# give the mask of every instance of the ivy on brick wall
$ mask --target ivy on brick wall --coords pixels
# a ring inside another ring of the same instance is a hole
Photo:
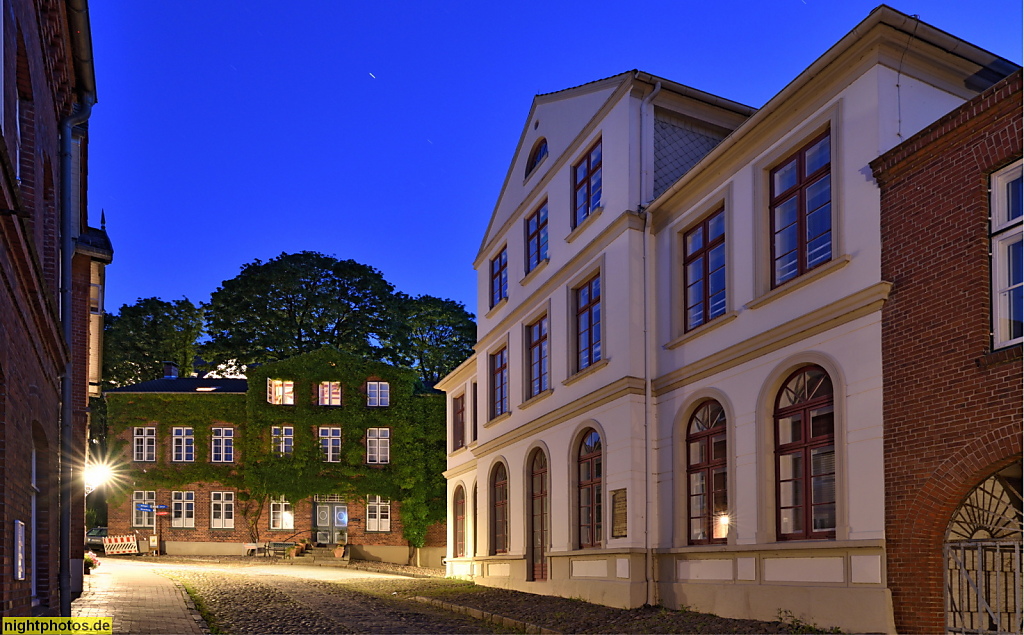
[[[248,390],[246,395],[206,393],[158,394],[108,393],[108,422],[111,456],[129,456],[131,427],[156,424],[159,443],[158,461],[133,474],[134,482],[124,487],[119,500],[131,489],[176,489],[190,483],[218,483],[238,490],[241,514],[253,516],[251,534],[269,496],[298,501],[319,494],[341,494],[352,499],[376,495],[399,502],[404,538],[414,547],[423,547],[428,526],[445,519],[445,403],[443,395],[420,391],[416,372],[366,360],[329,348],[247,370]],[[224,423],[235,425],[235,464],[209,463],[211,428]],[[165,449],[175,425],[194,428],[196,457],[195,463],[169,463]],[[368,428],[390,428],[390,463],[378,466],[366,464],[366,432]],[[334,463],[324,462],[317,430],[319,426],[341,427],[342,459]],[[294,405],[278,405],[267,403],[267,378],[294,382]],[[294,449],[290,455],[279,455],[271,446],[271,427],[288,425],[294,428]],[[365,393],[367,380],[390,383],[390,406],[368,407]],[[318,389],[322,381],[341,382],[342,406],[318,406]]]

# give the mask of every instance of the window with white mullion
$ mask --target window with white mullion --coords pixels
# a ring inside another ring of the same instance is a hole
[[[341,427],[319,427],[319,433],[320,443],[324,462],[340,462],[341,458]]]
[[[366,531],[371,532],[391,532],[391,527],[390,523],[391,517],[391,501],[376,495],[367,496],[366,515]]]
[[[134,461],[139,462],[152,462],[156,461],[156,427],[135,427],[133,437],[134,450],[133,455]]]
[[[132,499],[133,505],[133,521],[132,525],[135,527],[155,527],[155,511],[146,511],[139,509],[139,505],[147,505],[152,509],[156,503],[156,491],[134,491]]]
[[[234,492],[211,492],[211,504],[210,527],[216,529],[227,529],[234,528]]]
[[[319,388],[319,405],[326,406],[342,406],[342,394],[341,383],[336,381],[325,381],[320,383]]]
[[[390,461],[390,428],[368,428],[366,435],[367,464],[388,464]]]
[[[171,527],[192,528],[195,526],[195,491],[172,491],[172,506]]]
[[[233,444],[234,430],[231,428],[212,428],[211,451],[211,462],[233,462]]]
[[[194,430],[190,427],[172,427],[173,451],[173,461],[178,462],[193,462],[195,459],[194,444]]]
[[[272,451],[281,456],[287,456],[292,454],[294,441],[294,428],[291,426],[274,426],[271,428],[272,446]]]
[[[991,181],[991,225],[992,325],[994,349],[1016,345],[1024,341],[1024,251],[1024,235],[1022,229],[1022,186],[1024,180],[1022,162],[1018,162],[993,174]]]
[[[366,386],[367,394],[367,406],[374,407],[385,407],[389,406],[390,398],[390,391],[389,382],[381,381],[368,381]]]

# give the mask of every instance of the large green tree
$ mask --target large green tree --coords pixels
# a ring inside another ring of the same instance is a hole
[[[280,256],[265,262],[258,259],[244,266],[236,277],[226,281],[213,293],[205,311],[210,339],[203,347],[203,355],[210,362],[230,368],[282,360],[328,346],[369,359],[381,359],[381,341],[392,339],[394,296],[393,288],[375,268],[349,260],[341,260],[316,252],[304,251]]]
[[[431,387],[470,356],[476,339],[476,329],[472,314],[460,302],[426,295],[415,297],[399,294],[397,299],[395,327],[392,340],[386,342],[386,359],[394,364],[415,369],[425,385]]]
[[[104,331],[104,383],[110,387],[119,387],[163,377],[162,361],[175,361],[185,376],[191,372],[197,352],[198,341],[203,331],[202,311],[185,298],[172,301],[151,297],[141,298],[131,305],[123,305],[117,314],[106,316]]]

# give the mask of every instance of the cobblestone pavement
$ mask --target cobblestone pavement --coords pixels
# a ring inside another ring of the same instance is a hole
[[[492,633],[505,631],[475,619],[397,597],[388,599],[352,590],[343,583],[293,576],[297,572],[277,570],[280,574],[268,574],[264,568],[229,571],[195,567],[156,568],[161,574],[184,583],[199,596],[216,629],[234,635],[273,633]],[[377,576],[379,582],[376,591],[386,593],[391,576]],[[327,568],[319,568],[321,574],[338,574]]]

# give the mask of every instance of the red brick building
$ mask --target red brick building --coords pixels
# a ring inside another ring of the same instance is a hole
[[[411,471],[423,473],[431,467],[416,451],[431,444],[421,436],[424,428],[437,439],[436,463],[443,462],[444,419],[441,396],[414,393],[415,374],[331,351],[320,351],[250,370],[248,380],[178,377],[172,370],[165,378],[107,391],[109,443],[121,457],[122,492],[108,507],[109,535],[134,535],[147,547],[149,536],[157,535],[161,551],[170,554],[245,554],[249,544],[306,541],[332,547],[347,545],[352,558],[407,563],[411,554],[400,507],[403,488],[395,484]],[[428,527],[425,547],[416,554],[421,564],[440,567],[445,545],[445,527],[441,524]],[[443,505],[441,470],[436,468],[437,505]],[[432,417],[437,430],[419,424]],[[255,492],[266,483],[267,499]]]
[[[1021,443],[1022,421],[1021,195],[1022,118],[1021,75],[1019,70],[871,163],[881,189],[882,278],[894,284],[883,310],[884,447],[885,453],[887,574],[898,632],[934,633],[963,628],[968,632],[1021,632]]]
[[[87,227],[87,121],[96,96],[86,0],[11,0],[0,16],[0,125],[4,142],[0,145],[0,346],[0,519],[3,529],[0,541],[0,611],[3,616],[69,615],[72,596],[81,590],[84,525],[84,465],[91,381],[98,378],[104,268],[113,255],[104,230]]]

